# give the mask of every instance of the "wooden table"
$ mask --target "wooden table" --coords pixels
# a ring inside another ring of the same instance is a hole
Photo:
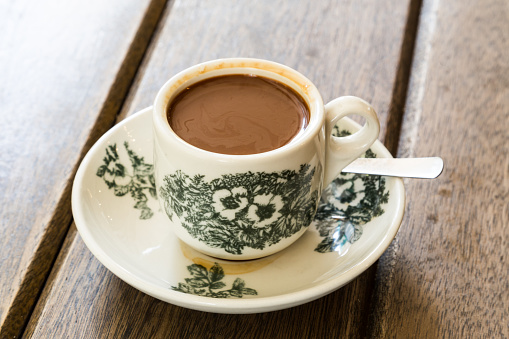
[[[345,337],[458,338],[500,338],[509,336],[509,56],[509,6],[507,0],[295,1],[173,1],[152,0],[22,1],[0,3],[0,192],[0,337],[69,338],[234,338],[341,338]],[[175,73],[202,61],[231,56],[259,57],[286,64],[311,78],[327,101],[346,94],[359,96],[371,102],[381,116],[381,140],[396,157],[441,156],[447,168],[437,180],[406,180],[407,206],[399,233],[378,262],[348,285],[314,302],[282,311],[249,315],[210,314],[170,305],[139,292],[110,273],[86,248],[72,221],[70,193],[77,166],[92,144],[113,124],[151,104],[158,88]]]

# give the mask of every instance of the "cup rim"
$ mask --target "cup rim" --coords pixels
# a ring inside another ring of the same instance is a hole
[[[324,125],[324,107],[322,98],[316,86],[307,78],[297,71],[287,66],[271,61],[252,58],[224,58],[204,62],[190,67],[178,73],[169,79],[159,90],[154,101],[153,116],[155,135],[164,136],[190,152],[198,152],[201,156],[219,158],[229,161],[233,160],[262,158],[280,155],[312,140],[322,129]],[[309,125],[288,143],[278,148],[266,152],[241,155],[218,153],[199,148],[181,139],[172,129],[167,119],[166,112],[168,103],[185,87],[202,80],[227,74],[246,74],[264,76],[288,85],[298,92],[307,103],[310,113]]]

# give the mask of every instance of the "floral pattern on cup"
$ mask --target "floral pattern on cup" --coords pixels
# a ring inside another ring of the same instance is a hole
[[[253,203],[249,208],[247,218],[255,222],[254,226],[258,228],[264,228],[268,226],[280,218],[282,215],[280,212],[284,205],[283,200],[280,196],[270,195],[265,195],[255,196]]]
[[[219,190],[214,193],[212,198],[215,203],[212,204],[214,208],[221,216],[230,220],[234,220],[236,213],[240,211],[245,208],[248,204],[247,196],[247,192],[245,188],[241,187],[236,187],[231,190],[225,189]]]
[[[224,249],[227,253],[242,254],[244,248],[262,249],[291,236],[310,224],[318,204],[318,189],[312,185],[316,169],[307,164],[300,166],[299,170],[287,170],[272,173],[260,172],[252,172],[224,175],[207,182],[202,174],[191,176],[180,171],[164,176],[164,186],[159,188],[160,197],[164,202],[164,208],[171,221],[176,217],[191,236],[205,243],[211,247]]]
[[[382,206],[388,202],[389,192],[385,185],[385,178],[380,176],[343,173],[324,190],[314,219],[316,228],[323,239],[314,250],[321,253],[336,252],[344,254],[352,244],[362,236],[364,224],[385,212]],[[245,185],[223,185],[224,187],[215,189],[208,203],[210,207],[204,216],[209,217],[216,213],[221,218],[233,223],[242,214],[245,219],[235,234],[238,240],[231,245],[224,240],[217,243],[240,250],[239,244],[251,244],[255,246],[264,246],[257,241],[259,231],[267,235],[265,239],[269,245],[275,238],[274,234],[279,232],[274,223],[285,215],[287,219],[287,224],[294,225],[293,230],[298,231],[297,215],[288,215],[285,209],[285,201],[282,195],[271,193],[265,188],[266,193],[249,198],[249,194]],[[113,189],[115,195],[120,197],[129,193],[135,202],[134,208],[141,210],[140,219],[150,219],[154,213],[147,205],[149,197],[157,200],[152,164],[145,163],[144,158],[139,156],[129,148],[128,141],[123,143],[129,158],[130,166],[121,159],[116,144],[109,146],[105,151],[104,163],[98,169],[96,174],[104,180],[109,189]],[[291,173],[282,173],[271,176],[257,174],[265,178],[266,186],[275,183],[284,185]],[[181,172],[175,182],[186,182],[191,185],[209,187],[199,178],[184,178]],[[173,203],[174,213],[184,215],[183,203]],[[350,135],[349,131],[336,129],[335,135],[342,136]],[[369,149],[364,157],[376,157],[376,154]],[[184,195],[176,194],[172,199],[185,199]],[[206,234],[205,230],[192,230],[198,234]],[[221,234],[225,238],[233,234],[225,231]],[[216,180],[213,187],[219,187],[220,180]],[[225,181],[232,183],[234,178],[226,178]],[[309,206],[306,214],[308,219],[311,211]],[[200,228],[207,223],[202,220]],[[292,175],[298,175],[295,171]]]

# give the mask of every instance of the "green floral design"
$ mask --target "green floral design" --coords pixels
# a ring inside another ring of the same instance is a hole
[[[315,168],[308,165],[301,165],[299,171],[289,170],[269,173],[263,172],[252,172],[224,175],[209,182],[205,181],[203,175],[190,176],[180,171],[164,177],[164,184],[159,191],[166,212],[171,221],[176,216],[191,236],[215,248],[221,248],[231,254],[241,254],[244,248],[262,249],[294,234],[311,223],[318,203],[318,191],[311,186],[315,176]]]
[[[308,165],[302,165],[299,171],[285,171],[274,173],[263,172],[226,175],[207,183],[201,175],[190,177],[179,171],[172,175],[164,177],[165,186],[161,188],[161,197],[165,202],[165,210],[171,220],[176,214],[190,234],[214,247],[224,248],[228,253],[241,254],[244,247],[262,249],[294,234],[309,224],[313,217],[318,196],[317,190],[310,192],[315,170]],[[362,225],[385,212],[382,205],[388,203],[389,195],[385,178],[380,176],[343,173],[324,190],[314,219],[316,227],[322,239],[314,251],[325,253],[334,251],[345,253],[348,247],[360,238],[363,231]],[[141,211],[139,219],[150,219],[155,213],[147,206],[148,196],[157,199],[152,163],[148,164],[129,148],[128,142],[123,143],[131,164],[132,172],[120,159],[116,143],[108,146],[103,160],[104,164],[99,167],[96,173],[117,196],[131,195],[135,202],[134,208]],[[349,131],[335,128],[335,135],[341,136],[351,135]],[[369,149],[364,156],[373,158],[377,155]]]
[[[155,199],[157,198],[152,164],[146,164],[143,157],[137,156],[129,147],[128,142],[123,142],[132,166],[132,174],[128,173],[127,167],[121,163],[116,144],[110,145],[106,148],[106,155],[103,159],[104,164],[99,167],[96,173],[97,176],[103,178],[109,189],[113,189],[116,196],[123,196],[129,193],[136,203],[133,208],[141,210],[140,219],[148,219],[152,217],[154,213],[147,205],[148,198],[146,192]]]
[[[345,253],[351,245],[361,237],[363,230],[362,226],[373,218],[381,215],[385,212],[381,205],[386,204],[389,199],[389,192],[386,186],[386,177],[370,175],[342,173],[323,191],[315,218],[316,228],[323,239],[320,244],[316,247],[315,251],[322,253],[334,252]],[[352,134],[346,130],[340,131],[336,130],[336,135],[344,136]],[[375,158],[376,154],[369,149],[364,157]]]
[[[229,289],[223,289],[227,285],[222,281],[225,276],[223,268],[217,263],[208,271],[203,265],[193,264],[186,267],[193,278],[185,278],[186,283],[179,283],[177,287],[174,286],[170,287],[174,290],[179,292],[201,296],[217,298],[241,298],[245,295],[257,295],[257,291],[251,288],[247,288],[243,279],[236,278],[231,288]]]

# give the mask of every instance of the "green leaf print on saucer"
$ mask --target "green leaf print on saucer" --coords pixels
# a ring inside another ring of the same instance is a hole
[[[153,169],[153,165],[144,163],[144,158],[139,156],[129,148],[128,142],[124,142],[124,146],[129,158],[132,168],[132,173],[128,173],[127,166],[120,159],[116,144],[109,145],[106,151],[106,155],[103,159],[104,164],[99,167],[96,173],[97,176],[103,178],[109,189],[113,189],[116,196],[123,196],[129,193],[136,203],[133,208],[141,210],[140,219],[150,219],[153,215],[153,211],[147,206],[148,196],[143,192],[148,192],[152,198],[157,199]]]
[[[302,165],[298,171],[290,170],[269,173],[263,172],[252,172],[224,175],[207,182],[202,175],[190,176],[180,171],[165,176],[164,185],[159,190],[160,197],[164,202],[164,208],[171,221],[177,216],[182,225],[192,237],[196,238],[212,247],[221,248],[231,254],[241,254],[244,248],[262,249],[291,236],[310,224],[316,209],[318,200],[318,191],[312,187],[315,171],[310,165]]]
[[[178,216],[184,226],[191,235],[207,242],[210,246],[223,248],[230,253],[241,253],[244,247],[261,249],[293,234],[309,224],[313,216],[319,192],[313,191],[308,196],[315,170],[308,165],[302,165],[299,171],[285,171],[274,173],[263,172],[226,175],[208,182],[201,175],[191,177],[180,171],[165,177],[165,186],[160,189],[161,199],[165,199],[165,210],[170,219]],[[321,253],[336,252],[345,253],[351,245],[361,237],[363,230],[362,225],[385,212],[382,206],[389,201],[389,191],[386,187],[386,178],[379,176],[343,173],[323,191],[315,218],[315,226],[323,239],[314,250]],[[131,165],[126,165],[125,159],[120,159],[116,144],[108,146],[103,162],[96,173],[117,196],[131,195],[135,202],[134,208],[141,211],[140,219],[150,219],[154,213],[147,205],[148,195],[157,200],[152,164],[144,163],[144,158],[139,156],[129,148],[128,142],[123,143]],[[335,135],[344,136],[352,134],[348,131],[335,128]],[[376,157],[376,154],[369,149],[364,157]],[[195,213],[187,213],[189,209]]]
[[[222,281],[225,275],[222,267],[217,262],[208,271],[203,265],[193,264],[186,267],[193,278],[185,278],[186,283],[179,283],[177,287],[173,286],[171,288],[176,291],[184,293],[216,298],[241,298],[245,295],[257,295],[257,291],[251,288],[247,288],[243,279],[236,278],[230,289],[223,289],[227,285]]]
[[[385,212],[381,205],[386,204],[389,199],[389,192],[386,186],[386,178],[382,176],[342,173],[323,191],[315,218],[315,224],[320,236],[324,238],[314,251],[325,253],[336,251],[341,254],[345,253],[351,245],[361,237],[363,230],[362,225]],[[346,136],[351,134],[348,130],[339,131],[336,127],[335,136]],[[369,149],[364,155],[368,158],[375,158],[376,154]]]

